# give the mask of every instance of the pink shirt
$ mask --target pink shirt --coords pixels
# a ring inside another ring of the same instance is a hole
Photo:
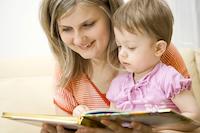
[[[133,78],[133,74],[128,72],[123,74],[119,74],[112,82],[110,87],[106,95],[110,102],[114,103],[117,108],[122,110],[125,111],[156,111],[157,109],[170,108],[175,110],[179,112],[179,110],[176,106],[172,101],[171,99],[182,91],[187,89],[188,91],[191,87],[191,79],[184,78],[183,76],[172,67],[166,65],[162,63],[158,63],[152,71],[142,78],[142,79],[135,83]]]

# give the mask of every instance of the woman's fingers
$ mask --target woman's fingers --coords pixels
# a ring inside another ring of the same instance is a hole
[[[74,131],[71,131],[66,129],[62,126],[58,125],[56,126],[48,124],[43,124],[42,126],[41,133],[74,133]]]
[[[108,120],[101,120],[101,123],[108,127],[110,129],[115,132],[118,131],[122,130],[122,129],[121,125],[119,125],[116,123],[112,122]]]
[[[94,128],[84,127],[79,129],[78,129],[76,133],[115,133],[110,130],[105,128]]]
[[[101,120],[101,124],[102,123],[108,127],[112,132],[117,133],[134,133],[133,130],[134,129],[125,128],[120,125],[122,124],[118,124],[114,122],[107,120]]]
[[[141,124],[142,123],[132,122],[131,125],[132,129],[126,128],[124,128],[120,125],[114,122],[113,122],[106,120],[102,120],[101,122],[114,132],[117,133],[153,133],[153,131],[151,127]]]
[[[57,133],[56,128],[55,126],[49,124],[45,124],[45,122],[42,126],[41,133]]]
[[[65,129],[63,126],[59,125],[56,126],[57,132],[58,133],[74,133],[75,131]]]
[[[143,124],[136,122],[132,122],[131,125],[134,131],[140,133],[153,133],[153,132],[152,128]]]
[[[48,133],[48,131],[46,131],[46,130],[42,128],[40,132],[41,133]]]

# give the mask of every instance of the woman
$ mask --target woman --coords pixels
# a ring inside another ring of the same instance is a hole
[[[107,59],[107,49],[110,44],[114,43],[113,30],[111,24],[110,19],[114,11],[118,8],[121,3],[116,0],[43,0],[42,2],[40,15],[42,26],[46,34],[53,52],[58,61],[59,66],[58,75],[58,79],[59,83],[55,93],[54,102],[57,105],[56,110],[58,114],[71,115],[75,107],[82,105],[86,105],[90,109],[105,108],[109,108],[109,101],[106,99],[105,94],[109,86],[112,79],[119,73],[108,64]],[[130,132],[150,132],[153,130],[146,126],[133,122],[133,129],[131,130],[124,129],[116,124],[109,121],[101,121],[112,130],[106,129],[84,128],[78,130],[77,132],[100,132]],[[175,67],[178,71],[187,76],[187,71],[181,58],[172,44],[169,50],[163,58],[163,62],[170,64]],[[65,133],[72,132],[66,130],[61,126],[55,127],[44,123],[41,133]]]

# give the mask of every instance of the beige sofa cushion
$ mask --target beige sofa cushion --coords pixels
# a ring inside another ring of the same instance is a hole
[[[181,54],[183,58],[185,63],[186,63],[186,66],[191,76],[192,80],[192,89],[197,100],[197,101],[199,104],[200,106],[200,80],[198,72],[196,65],[195,54],[194,50],[190,48],[180,48],[179,51]]]
[[[1,95],[0,100],[0,112],[8,111],[12,112],[29,113],[52,114],[55,114],[54,110],[54,106],[52,101],[53,93],[53,81],[54,83],[53,77],[49,76],[36,76],[34,77],[26,77],[8,78],[0,79],[0,85],[1,89],[0,91]],[[41,128],[42,127],[38,127],[14,121],[8,120],[1,118],[0,119],[0,133],[13,133],[17,132],[22,133],[39,133]]]
[[[54,73],[54,69],[55,61],[53,57],[47,56],[49,57],[43,56],[45,57],[34,57],[10,58],[0,58],[0,70],[1,68],[0,74],[0,78],[5,78],[20,77],[37,76],[51,75]]]
[[[53,99],[54,77],[53,75],[54,71],[54,66],[55,62],[51,58],[41,57],[40,58],[36,57],[36,58],[11,59],[1,59],[0,62],[0,113],[5,111],[16,112],[32,113],[49,114],[55,114],[55,111],[53,103]],[[0,117],[0,133],[39,133],[41,128],[42,127],[37,127],[32,125],[4,119]]]

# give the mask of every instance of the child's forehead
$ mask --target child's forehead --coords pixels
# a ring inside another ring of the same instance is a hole
[[[137,42],[138,41],[145,38],[147,39],[147,38],[152,40],[156,40],[156,38],[153,34],[147,33],[148,32],[141,30],[143,31],[130,31],[126,29],[122,28],[123,29],[114,28],[115,34],[116,43],[117,42],[122,43],[120,42],[127,43],[133,43],[135,41]]]
[[[115,27],[114,25],[114,30],[116,35],[117,34],[122,36],[126,38],[134,36],[134,37],[141,36],[150,36],[148,32],[143,29],[132,28],[128,29],[127,28],[122,26],[123,27]]]
[[[117,46],[118,45],[131,46],[135,44],[138,44],[133,40],[118,40],[116,39]]]

